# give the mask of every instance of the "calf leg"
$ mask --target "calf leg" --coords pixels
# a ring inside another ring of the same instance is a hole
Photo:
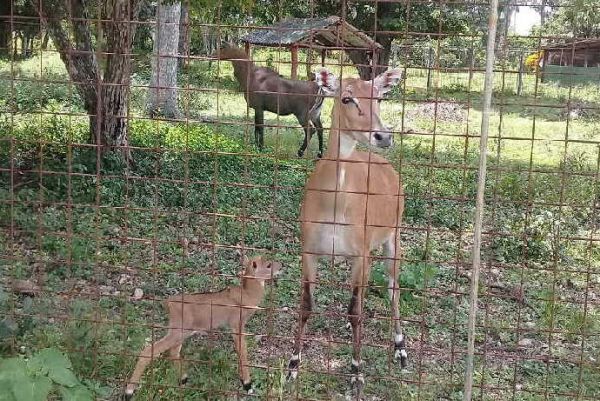
[[[358,398],[362,397],[362,392],[364,385],[364,378],[360,370],[361,357],[360,359],[362,332],[362,323],[363,303],[369,276],[370,264],[370,258],[366,257],[355,257],[352,263],[352,295],[348,310],[348,318],[352,328],[353,340],[353,355],[351,367],[351,381],[353,390]]]
[[[187,372],[184,371],[184,369],[181,357],[181,351],[183,343],[173,347],[169,351],[170,355],[170,359],[173,361],[175,369],[180,377],[179,381],[182,385],[187,383],[188,377]]]
[[[242,384],[245,391],[249,394],[253,392],[251,379],[248,366],[246,341],[244,337],[243,331],[243,326],[240,328],[234,328],[234,331],[240,329],[240,333],[233,333],[234,346],[238,355],[238,359],[239,373]]]
[[[130,398],[138,385],[146,367],[154,358],[156,358],[166,351],[184,342],[184,337],[180,330],[178,331],[169,330],[166,336],[154,343],[146,347],[140,354],[134,371],[128,382],[125,393],[126,399]]]
[[[255,143],[259,150],[262,150],[264,145],[264,110],[257,108],[255,111]]]
[[[288,365],[288,370],[287,379],[296,379],[301,358],[302,344],[302,338],[304,334],[306,324],[314,308],[314,290],[316,283],[316,271],[318,259],[317,255],[310,255],[306,253],[302,255],[302,267],[303,273],[299,319],[297,335],[295,342],[293,353]]]
[[[394,320],[394,359],[399,360],[402,368],[407,367],[407,355],[404,336],[401,328],[399,308],[399,296],[400,294],[398,282],[399,270],[399,251],[397,251],[397,242],[394,234],[384,244],[383,251],[386,258],[386,262],[388,270],[388,288],[393,320]]]

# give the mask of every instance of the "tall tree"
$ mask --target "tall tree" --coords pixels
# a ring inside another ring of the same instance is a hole
[[[33,1],[44,24],[65,65],[71,80],[75,83],[90,119],[90,134],[92,143],[102,145],[102,149],[121,149],[127,162],[133,162],[128,142],[127,115],[131,69],[132,65],[131,56],[136,24],[131,21],[136,21],[141,0],[106,0],[102,7],[102,15],[94,15],[99,8],[86,0],[45,0],[40,2]],[[93,29],[91,23],[99,18],[103,21]]]
[[[157,7],[152,62],[152,70],[147,102],[147,108],[150,115],[162,115],[169,118],[178,117],[177,94],[177,79],[181,9],[181,2],[165,0],[158,3]]]
[[[565,35],[577,38],[595,38],[600,37],[600,3],[596,0],[559,0],[551,4],[551,16],[547,17],[547,22],[540,29],[541,33],[548,36],[557,35]]]

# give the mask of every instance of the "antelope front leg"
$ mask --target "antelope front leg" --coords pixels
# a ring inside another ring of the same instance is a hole
[[[300,147],[297,153],[298,157],[302,157],[304,154],[307,148],[312,136],[312,126],[310,120],[306,119],[301,115],[296,115],[297,118],[304,131],[304,137],[303,142]]]
[[[317,156],[319,158],[321,158],[323,154],[323,128],[319,115],[319,118],[315,119],[313,122],[316,128],[318,138],[318,142],[319,150]]]
[[[293,353],[288,365],[287,381],[296,379],[301,358],[302,344],[302,340],[307,322],[314,309],[314,299],[313,295],[316,282],[316,267],[318,259],[317,255],[302,254],[303,269],[302,290],[300,310],[297,336],[295,341]]]
[[[356,397],[362,399],[362,393],[365,382],[363,374],[360,372],[361,356],[362,323],[363,303],[369,276],[370,260],[366,257],[356,257],[352,264],[352,295],[348,310],[348,318],[352,328],[353,340],[353,355],[351,367],[351,384]]]
[[[406,368],[407,364],[407,354],[405,342],[405,338],[403,334],[400,321],[399,304],[399,296],[400,294],[398,281],[399,271],[399,256],[397,252],[396,240],[392,236],[384,245],[383,249],[388,270],[388,288],[394,326],[394,360],[400,360],[401,368]]]
[[[262,150],[264,145],[264,111],[261,109],[255,109],[255,143],[259,150]]]
[[[243,333],[244,330],[242,325],[242,327],[233,328],[234,331],[240,329],[241,333],[232,333],[236,352],[238,355],[238,359],[239,373],[243,388],[249,395],[253,392],[251,379],[248,366],[247,355],[247,351],[246,342]]]

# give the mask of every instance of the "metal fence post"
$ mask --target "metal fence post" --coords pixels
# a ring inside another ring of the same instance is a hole
[[[493,77],[494,71],[496,30],[498,17],[498,0],[490,0],[490,11],[488,23],[488,31],[486,55],[486,65],[483,98],[480,144],[480,151],[474,226],[473,256],[470,289],[470,299],[468,323],[468,337],[464,394],[463,400],[468,401],[472,400],[474,353],[475,325],[476,321],[481,253],[482,221],[483,217],[487,154],[487,146],[493,86]]]

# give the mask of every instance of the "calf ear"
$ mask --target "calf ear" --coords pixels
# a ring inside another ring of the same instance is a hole
[[[380,96],[386,93],[389,91],[401,81],[403,75],[402,70],[398,69],[391,69],[384,72],[378,76],[374,80],[374,86],[378,88]]]
[[[337,77],[325,67],[321,67],[315,71],[315,80],[318,86],[322,88],[326,94],[330,95],[334,95],[338,93],[339,87],[339,81]]]

